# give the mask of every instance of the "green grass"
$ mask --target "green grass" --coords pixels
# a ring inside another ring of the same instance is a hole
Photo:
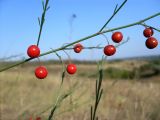
[[[130,69],[132,70],[127,70],[126,68],[118,67],[109,67],[105,69],[104,70],[104,76],[105,78],[114,79],[129,79],[131,80],[137,78],[141,79],[146,78],[153,77],[151,76],[156,76],[160,75],[160,61],[158,60],[151,60],[153,61],[148,61],[147,64],[144,64],[136,68]],[[79,73],[79,77],[80,76],[91,78],[95,78],[97,76],[97,72],[92,72],[92,73],[89,71],[82,71]]]

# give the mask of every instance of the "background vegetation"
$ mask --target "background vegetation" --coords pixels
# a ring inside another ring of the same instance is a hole
[[[103,85],[104,93],[98,109],[99,118],[102,120],[160,120],[160,93],[157,91],[160,91],[160,61],[157,59],[147,60],[143,60],[131,59],[129,60],[121,60],[109,61],[105,63],[104,68],[104,76]],[[61,64],[55,61],[51,61],[45,62],[45,61],[40,63],[34,62],[27,63],[4,72],[0,73],[0,120],[29,120],[30,116],[38,116],[42,117],[42,120],[47,119],[48,115],[50,112],[51,108],[55,102],[57,97],[60,81],[61,83]],[[94,90],[97,71],[97,66],[96,62],[84,62],[73,61],[77,64],[78,72],[73,76],[66,74],[64,81],[64,85],[62,91],[63,94],[66,93],[72,89],[73,91],[73,95],[65,99],[62,103],[60,108],[56,111],[55,115],[57,120],[90,120],[90,107],[94,99]],[[41,80],[36,79],[34,75],[34,67],[43,63],[48,69],[50,74],[47,79]],[[10,62],[1,62],[1,66],[8,64]]]

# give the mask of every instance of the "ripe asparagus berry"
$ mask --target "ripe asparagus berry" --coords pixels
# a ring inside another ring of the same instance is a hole
[[[41,117],[37,117],[36,120],[41,120]]]
[[[111,56],[115,54],[116,50],[115,46],[111,45],[108,45],[104,47],[104,54],[108,56]]]
[[[152,28],[150,27],[148,28],[147,28],[143,31],[143,35],[147,38],[152,36],[154,32]]]
[[[153,37],[149,37],[146,41],[145,43],[147,48],[152,49],[156,47],[157,47],[158,43],[157,39]]]
[[[74,64],[69,64],[67,67],[67,72],[70,74],[74,74],[77,70],[76,65]]]
[[[47,77],[48,73],[47,69],[45,68],[47,67],[41,66],[40,66],[36,68],[35,71],[35,76],[39,79],[43,79]]]
[[[31,116],[29,119],[29,120],[33,120]]]
[[[74,48],[74,52],[79,53],[80,53],[83,48],[83,46],[79,43],[75,45]]]
[[[39,47],[35,45],[32,45],[28,47],[27,53],[30,58],[35,58],[39,56],[40,55],[40,51]]]
[[[120,32],[114,32],[112,35],[112,40],[116,43],[117,43],[121,42],[123,38],[123,34]]]

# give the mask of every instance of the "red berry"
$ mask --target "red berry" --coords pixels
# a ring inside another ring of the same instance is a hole
[[[79,53],[80,53],[83,48],[83,46],[82,45],[78,43],[78,45],[77,43],[74,47],[74,52]]]
[[[32,45],[28,47],[27,53],[29,57],[34,58],[38,57],[40,55],[40,51],[39,47],[35,45]]]
[[[148,27],[150,28],[146,28],[143,32],[143,35],[148,38],[149,36],[150,38],[153,34],[154,33],[152,28]]]
[[[158,43],[157,39],[153,37],[149,37],[146,41],[145,43],[147,48],[152,49],[156,47],[157,47]]]
[[[37,117],[36,120],[41,120],[41,117]]]
[[[120,32],[114,32],[112,35],[112,40],[116,43],[117,43],[121,42],[123,38],[123,34]]]
[[[29,119],[29,120],[33,120],[31,116]]]
[[[111,56],[115,54],[116,50],[116,48],[112,45],[108,45],[104,47],[104,54],[108,56]]]
[[[40,66],[36,68],[35,71],[35,76],[39,79],[45,79],[43,78],[47,77],[48,73],[47,69],[45,68],[47,67],[41,66]]]
[[[76,65],[74,64],[69,64],[67,67],[67,72],[70,74],[74,74],[77,70]]]

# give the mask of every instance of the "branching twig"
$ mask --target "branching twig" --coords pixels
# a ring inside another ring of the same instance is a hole
[[[103,92],[103,89],[101,88],[103,76],[103,71],[101,67],[99,69],[99,78],[100,79],[96,80],[96,92],[95,90],[96,94],[96,97],[94,106],[95,107],[91,106],[91,120],[97,120],[95,119],[99,117],[96,117],[96,114],[99,103]]]
[[[77,85],[77,83],[75,83],[71,89],[65,94],[61,95],[59,91],[59,93],[56,101],[54,105],[48,118],[48,120],[52,120],[53,117],[56,109],[60,107],[60,106],[63,101],[64,100],[73,93],[76,89],[75,89]],[[60,89],[61,91],[61,88]]]
[[[160,32],[160,29],[158,29],[156,28],[143,23],[141,23],[139,24],[145,27],[150,27],[155,30],[159,32]]]
[[[39,17],[38,20],[40,28],[38,36],[37,45],[38,46],[39,46],[40,38],[42,33],[43,25],[45,21],[45,19],[46,11],[50,8],[48,6],[49,0],[46,0],[46,2],[44,6],[44,1],[42,1],[43,11],[41,18],[41,21]]]
[[[100,79],[96,80],[96,88],[95,86],[96,90],[95,93],[96,91],[96,97],[94,106],[95,107],[91,106],[91,120],[98,120],[98,116],[96,116],[97,109],[101,98],[102,96],[103,90],[102,86],[103,74],[103,68],[104,64],[103,66],[105,59],[106,61],[106,57],[103,56],[102,59],[98,65],[99,72],[98,70],[99,76],[99,78]],[[127,41],[128,43],[129,38],[128,36],[127,40],[126,40],[115,46],[116,48],[126,43]]]
[[[127,1],[128,0],[125,0],[120,6],[117,10],[117,6],[118,6],[117,4],[112,15],[104,25],[100,30],[99,32],[103,32],[102,31],[108,24],[112,19],[119,11],[125,4]]]

